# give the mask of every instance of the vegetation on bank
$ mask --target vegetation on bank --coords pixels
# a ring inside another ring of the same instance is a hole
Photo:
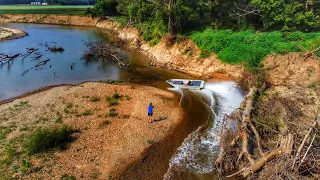
[[[76,15],[84,15],[88,7],[89,8],[93,6],[63,6],[59,5],[41,6],[21,5],[7,5],[3,6],[0,6],[0,14],[57,14]]]
[[[184,38],[191,37],[202,51],[200,58],[206,57],[212,52],[217,53],[221,60],[228,63],[246,63],[247,67],[259,67],[262,59],[267,55],[271,53],[278,53],[297,52],[303,49],[309,50],[314,49],[320,46],[320,33],[314,33],[320,30],[320,2],[316,1],[288,0],[289,1],[277,0],[272,1],[250,0],[234,0],[226,2],[221,0],[214,1],[204,0],[156,0],[152,1],[140,0],[135,1],[123,0],[98,0],[93,8],[87,10],[86,14],[91,14],[92,17],[105,16],[110,16],[115,20],[119,21],[121,25],[128,25],[137,27],[142,37],[152,45],[157,44],[165,33],[177,35],[177,40]]]
[[[208,29],[202,32],[194,32],[190,36],[200,49],[209,53],[213,52],[217,54],[219,58],[224,62],[233,64],[245,62],[249,67],[257,67],[262,60],[269,54],[273,53],[282,54],[290,52],[298,52],[304,50],[302,49],[313,50],[320,46],[320,33],[304,33],[299,31],[293,32],[282,32],[278,31],[268,32],[255,32],[254,30],[250,30],[235,32],[231,30],[216,30]],[[317,55],[320,55],[319,51]]]
[[[25,142],[23,146],[28,155],[32,155],[37,153],[44,152],[48,151],[48,150],[56,148],[57,149],[65,149],[67,144],[71,142],[74,138],[72,136],[73,133],[77,131],[68,126],[64,126],[60,128],[46,129],[39,129],[28,137],[26,142]]]

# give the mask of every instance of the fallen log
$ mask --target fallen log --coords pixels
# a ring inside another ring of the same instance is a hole
[[[316,134],[314,134],[314,135],[309,146],[302,159],[298,166],[298,170],[302,164],[310,149],[311,148],[316,136]]]
[[[42,54],[38,53],[33,53],[38,56],[30,57],[33,59],[31,60],[36,60],[42,57]]]
[[[273,159],[282,154],[285,154],[290,155],[292,151],[293,145],[293,136],[290,134],[281,139],[280,147],[273,151],[269,153],[268,153],[264,156],[263,156],[256,162],[247,168],[244,168],[239,171],[236,173],[226,177],[230,178],[239,174],[242,178],[246,178],[251,175],[258,171],[269,161]]]
[[[300,154],[306,142],[306,141],[310,135],[312,131],[320,122],[320,115],[318,115],[315,119],[314,123],[313,124],[304,137],[304,138],[299,148],[293,161],[293,166],[292,164],[291,170],[295,170],[294,169],[296,162],[300,156]]]
[[[88,51],[84,52],[83,57],[86,60],[97,60],[104,59],[102,60],[112,61],[118,63],[119,67],[121,68],[125,68],[129,66],[131,64],[129,63],[124,63],[122,60],[124,56],[121,50],[117,47],[107,42],[95,42],[97,43],[89,42],[88,44],[88,42],[84,44],[89,48]]]
[[[23,77],[26,73],[28,73],[29,70],[25,70],[22,74]]]
[[[49,59],[45,60],[44,60],[35,65],[35,67],[43,66],[44,65],[49,61],[51,60]]]

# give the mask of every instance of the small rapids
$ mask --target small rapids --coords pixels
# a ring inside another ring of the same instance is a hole
[[[180,104],[189,97],[187,96],[193,96],[195,97],[205,104],[206,109],[197,113],[208,113],[208,123],[200,127],[186,138],[183,143],[178,149],[170,161],[170,167],[163,179],[201,179],[199,175],[208,174],[214,174],[215,169],[214,167],[214,163],[219,154],[219,149],[221,128],[223,124],[223,116],[230,113],[240,106],[243,99],[243,95],[237,88],[234,82],[214,82],[210,83],[206,83],[205,88],[202,90],[191,91],[172,88],[171,90],[181,93],[181,97]]]

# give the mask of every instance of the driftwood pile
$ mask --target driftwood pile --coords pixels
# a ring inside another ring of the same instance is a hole
[[[118,63],[119,67],[121,68],[125,68],[129,66],[131,64],[129,63],[124,62],[124,53],[117,47],[113,45],[108,42],[86,42],[84,43],[88,48],[88,49],[83,55],[83,59],[88,60],[86,61],[97,60],[101,60],[113,62]]]
[[[231,177],[238,176],[236,177],[246,178],[253,175],[264,167],[268,162],[277,158],[281,158],[284,159],[283,164],[288,168],[284,168],[286,172],[286,177],[295,179],[299,175],[298,170],[305,160],[308,153],[313,143],[316,136],[316,132],[306,148],[306,142],[310,140],[311,133],[318,127],[320,127],[320,114],[316,117],[313,125],[305,135],[297,151],[294,151],[294,136],[290,132],[285,135],[279,135],[279,140],[276,147],[272,150],[268,149],[267,151],[261,146],[261,138],[257,130],[251,120],[251,111],[254,109],[253,104],[254,98],[259,91],[256,87],[252,86],[248,94],[244,99],[239,109],[238,109],[231,114],[226,116],[225,120],[237,121],[238,127],[235,134],[230,133],[230,129],[224,128],[222,135],[221,148],[221,152],[215,163],[216,167],[222,171],[220,172],[225,172],[224,169],[228,169],[229,165],[225,164],[233,164],[229,170],[237,167],[235,166],[240,166],[244,167],[237,172],[226,177]],[[252,143],[252,140],[250,141],[250,137],[254,137],[254,142],[256,151],[249,150],[250,145],[249,141]],[[274,172],[272,172],[277,174],[276,177],[279,178],[279,174],[284,172]],[[239,154],[237,159],[234,153]],[[301,152],[305,149],[304,153]],[[233,129],[231,132],[235,132]]]
[[[18,53],[11,55],[0,53],[0,66],[1,66],[7,63],[10,65],[10,61],[12,63],[16,58],[21,57],[22,57],[21,60],[23,60],[31,55],[34,55],[29,59],[32,61],[38,60],[44,56],[38,51],[40,49],[36,48],[26,48],[26,52],[24,54]],[[33,67],[24,71],[22,74],[22,76],[23,76],[33,69],[37,70],[41,70],[43,69],[42,66],[46,65],[50,60],[51,59],[47,59],[39,62]],[[44,46],[48,48],[46,51],[60,52],[64,51],[64,48],[55,46],[51,47],[46,43],[44,44],[39,44],[40,46]],[[53,73],[55,78],[57,77],[56,73],[54,71]],[[50,67],[51,69],[51,64]]]

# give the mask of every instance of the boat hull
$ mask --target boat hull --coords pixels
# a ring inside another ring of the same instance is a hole
[[[201,80],[195,80],[179,79],[172,79],[165,81],[172,86],[177,88],[184,89],[200,90],[204,88],[204,86],[205,82]],[[188,84],[189,81],[189,86]]]

